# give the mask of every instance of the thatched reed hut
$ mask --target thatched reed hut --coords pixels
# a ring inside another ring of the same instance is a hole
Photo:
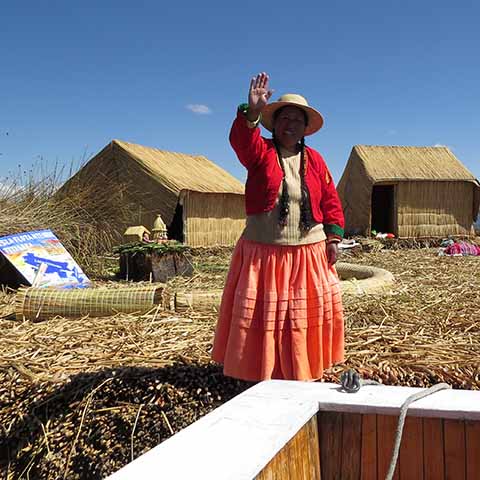
[[[468,170],[453,154],[447,147],[372,146],[356,145],[352,149],[347,165],[338,185],[338,189],[343,205],[346,220],[346,233],[368,235],[374,230],[385,233],[392,233],[401,238],[456,236],[465,236],[473,234],[473,223],[479,210],[480,196],[480,184]]]
[[[242,183],[220,167],[205,157],[165,151],[117,140],[113,140],[89,161],[59,189],[58,195],[66,195],[87,185],[92,194],[100,190],[109,190],[118,205],[118,209],[128,209],[130,225],[143,225],[150,229],[159,213],[168,228],[170,238],[178,239],[195,246],[221,245],[234,243],[241,233],[245,220],[245,211],[243,199],[244,187]],[[123,220],[111,228],[123,233],[127,226]]]

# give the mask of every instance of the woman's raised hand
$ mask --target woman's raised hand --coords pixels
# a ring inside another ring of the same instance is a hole
[[[250,84],[248,100],[249,104],[249,110],[256,113],[260,113],[263,108],[268,102],[273,92],[269,88],[269,76],[265,72],[263,72],[252,78]]]

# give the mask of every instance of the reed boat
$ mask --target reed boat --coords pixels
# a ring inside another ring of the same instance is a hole
[[[346,393],[339,384],[272,380],[259,383],[229,401],[135,460],[110,476],[109,480],[167,479],[184,480],[244,480],[248,479],[271,480],[331,480],[384,480],[391,464],[400,410],[405,401],[425,389],[408,387],[379,385],[363,386],[355,393]],[[480,391],[448,390],[436,392],[411,404],[408,409],[401,437],[400,449],[391,478],[402,480],[480,480]]]

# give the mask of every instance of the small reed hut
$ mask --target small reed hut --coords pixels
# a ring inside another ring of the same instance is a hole
[[[479,210],[480,198],[480,184],[468,170],[453,154],[447,147],[376,146],[356,145],[352,150],[347,164],[337,188],[343,205],[346,223],[346,233],[352,235],[369,235],[372,230],[384,233],[392,233],[401,238],[437,237],[452,236],[468,236],[473,234],[473,224]]]
[[[242,183],[220,167],[205,157],[165,151],[117,140],[113,140],[89,161],[60,188],[59,195],[67,195],[70,189],[77,189],[83,185],[88,185],[88,190],[94,192],[99,190],[91,186],[96,184],[101,189],[111,189],[119,209],[127,209],[132,214],[128,225],[112,225],[112,229],[123,233],[129,225],[143,225],[150,230],[159,213],[167,226],[169,237],[185,242],[192,246],[206,246],[230,244],[235,242],[241,234],[245,221],[245,209],[243,199],[244,187]]]

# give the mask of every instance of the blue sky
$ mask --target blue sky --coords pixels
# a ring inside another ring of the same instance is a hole
[[[301,92],[325,117],[325,128],[307,141],[323,154],[337,182],[354,144],[404,145],[447,145],[476,176],[480,178],[480,32],[480,3],[471,1],[360,1],[326,2],[321,0],[300,2],[156,1],[22,1],[2,2],[0,9],[0,176],[19,168],[27,170],[37,163],[75,165],[96,153],[114,138],[184,153],[203,154],[242,180],[244,173],[228,143],[228,132],[238,104],[245,101],[250,77],[260,71],[269,72],[275,98],[286,92]]]

